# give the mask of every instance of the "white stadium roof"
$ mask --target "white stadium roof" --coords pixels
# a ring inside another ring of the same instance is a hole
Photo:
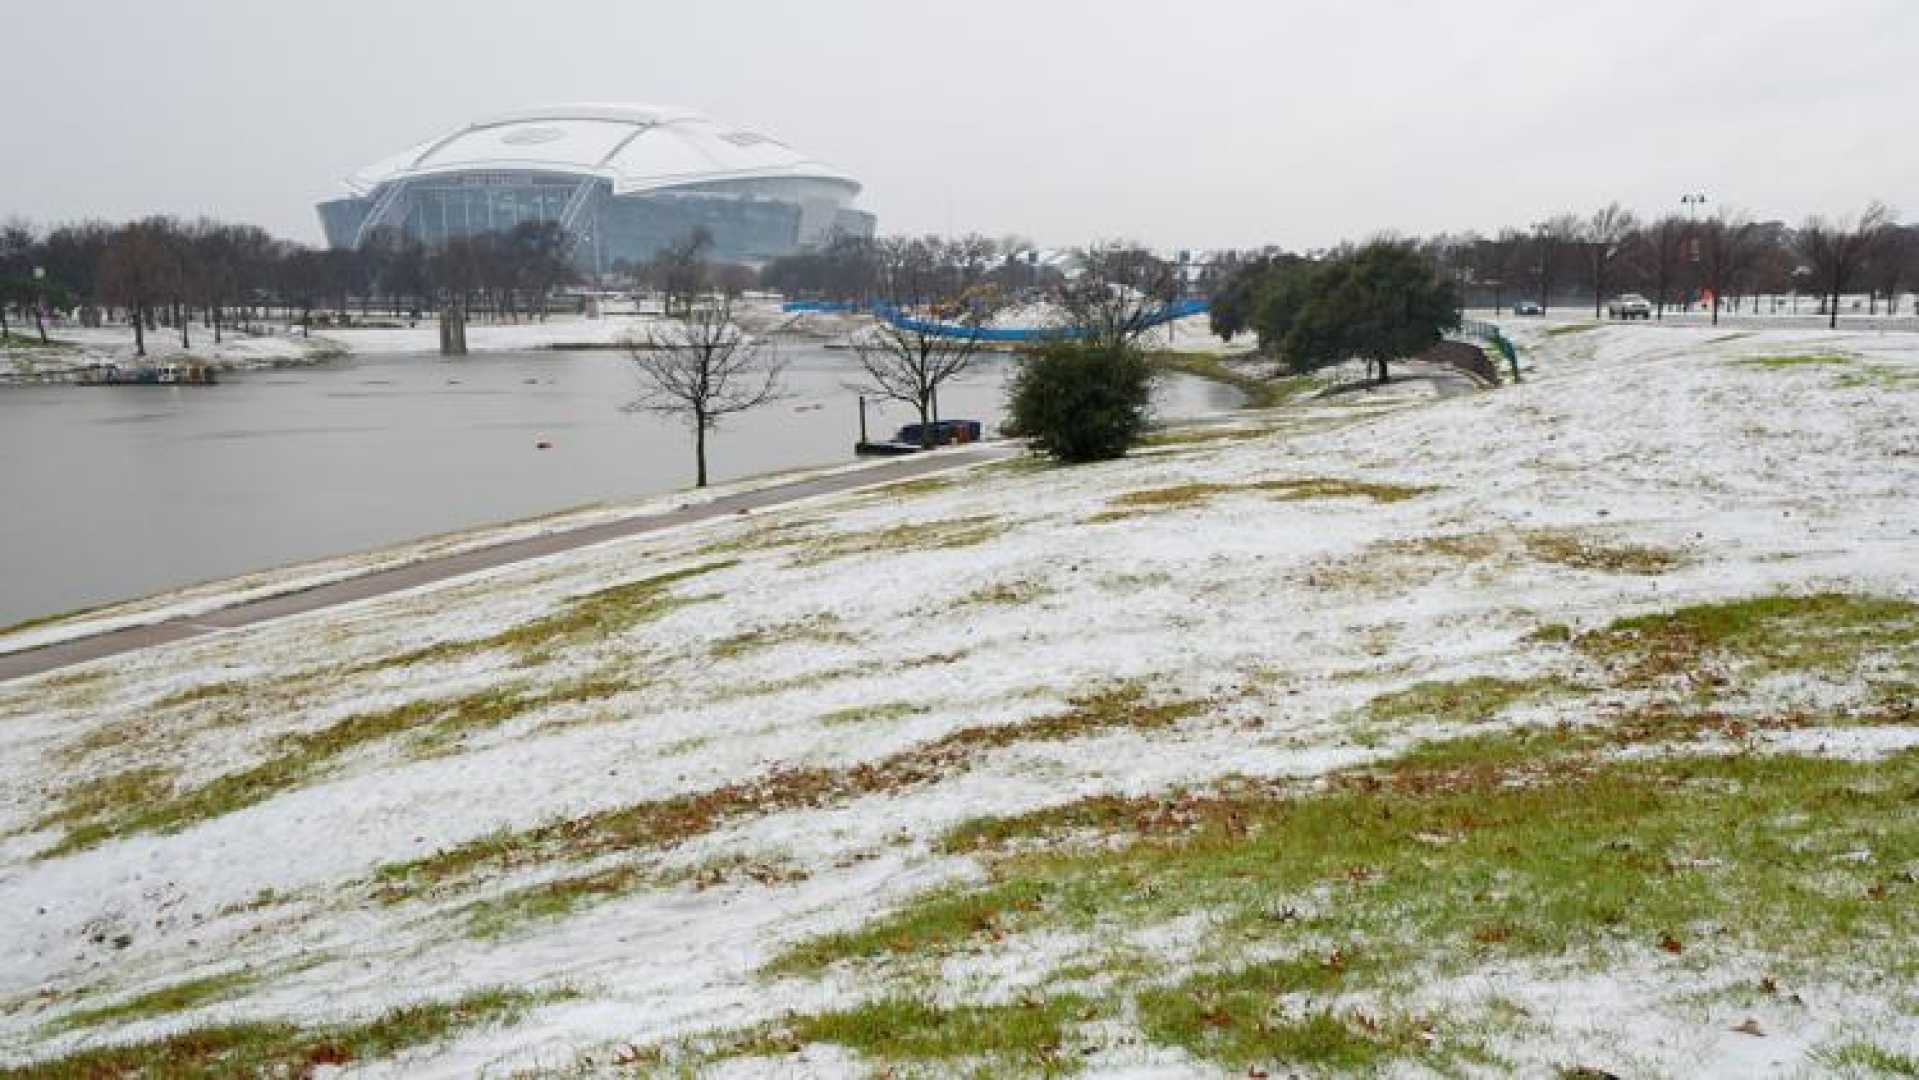
[[[468,171],[544,171],[595,175],[611,181],[616,196],[697,183],[772,178],[825,179],[860,188],[854,178],[762,134],[728,126],[692,110],[624,103],[578,103],[529,109],[487,118],[362,169],[345,182],[356,194],[367,195],[388,182]]]

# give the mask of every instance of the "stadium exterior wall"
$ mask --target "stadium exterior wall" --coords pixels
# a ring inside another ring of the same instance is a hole
[[[507,230],[524,221],[557,221],[571,235],[576,262],[587,272],[607,272],[619,262],[641,262],[700,227],[713,238],[709,257],[756,263],[821,245],[836,234],[872,236],[875,218],[851,205],[861,188],[857,181],[762,135],[730,129],[695,113],[647,106],[590,104],[537,109],[486,120],[371,166],[348,179],[349,194],[321,202],[316,208],[330,247],[354,248],[383,228],[435,247],[457,237]]]

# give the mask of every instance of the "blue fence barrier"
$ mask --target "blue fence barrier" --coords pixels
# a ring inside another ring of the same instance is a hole
[[[1518,352],[1513,342],[1507,338],[1496,324],[1474,320],[1462,320],[1458,332],[1459,336],[1472,337],[1490,344],[1509,366],[1513,382],[1521,380]]]
[[[1027,343],[1064,338],[1070,339],[1084,336],[1085,330],[1079,327],[987,327],[917,318],[889,305],[875,304],[865,308],[853,303],[813,301],[792,301],[783,304],[783,311],[790,313],[845,313],[865,310],[898,328],[917,333],[998,343]],[[1209,302],[1199,299],[1184,299],[1173,302],[1147,319],[1146,327],[1154,327],[1209,310]]]

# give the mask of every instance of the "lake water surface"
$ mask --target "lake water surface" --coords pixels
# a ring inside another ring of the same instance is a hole
[[[602,501],[634,498],[687,487],[693,478],[690,433],[676,419],[621,409],[639,389],[624,353],[546,352],[476,354],[449,360],[430,355],[364,357],[320,367],[233,374],[214,387],[0,387],[0,625],[204,581]],[[777,470],[850,461],[858,420],[852,361],[846,353],[803,345],[785,349],[787,398],[728,420],[708,443],[714,482]],[[993,358],[942,393],[941,414],[999,424],[1009,360]],[[1177,375],[1162,382],[1155,399],[1161,417],[1191,416],[1236,407],[1235,390]],[[903,405],[869,403],[869,424],[876,439],[915,419]]]

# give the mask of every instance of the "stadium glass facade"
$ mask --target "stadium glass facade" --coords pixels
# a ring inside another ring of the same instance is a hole
[[[355,247],[377,228],[394,230],[432,247],[460,237],[505,231],[524,221],[558,221],[573,237],[576,260],[588,271],[607,271],[620,261],[641,262],[700,228],[708,232],[713,258],[757,262],[817,246],[836,234],[872,235],[873,216],[850,207],[859,183],[764,136],[725,129],[704,117],[637,106],[574,106],[549,109],[483,122],[372,167],[349,182],[355,194],[321,203],[318,209],[330,246]],[[498,167],[508,157],[525,167]]]

